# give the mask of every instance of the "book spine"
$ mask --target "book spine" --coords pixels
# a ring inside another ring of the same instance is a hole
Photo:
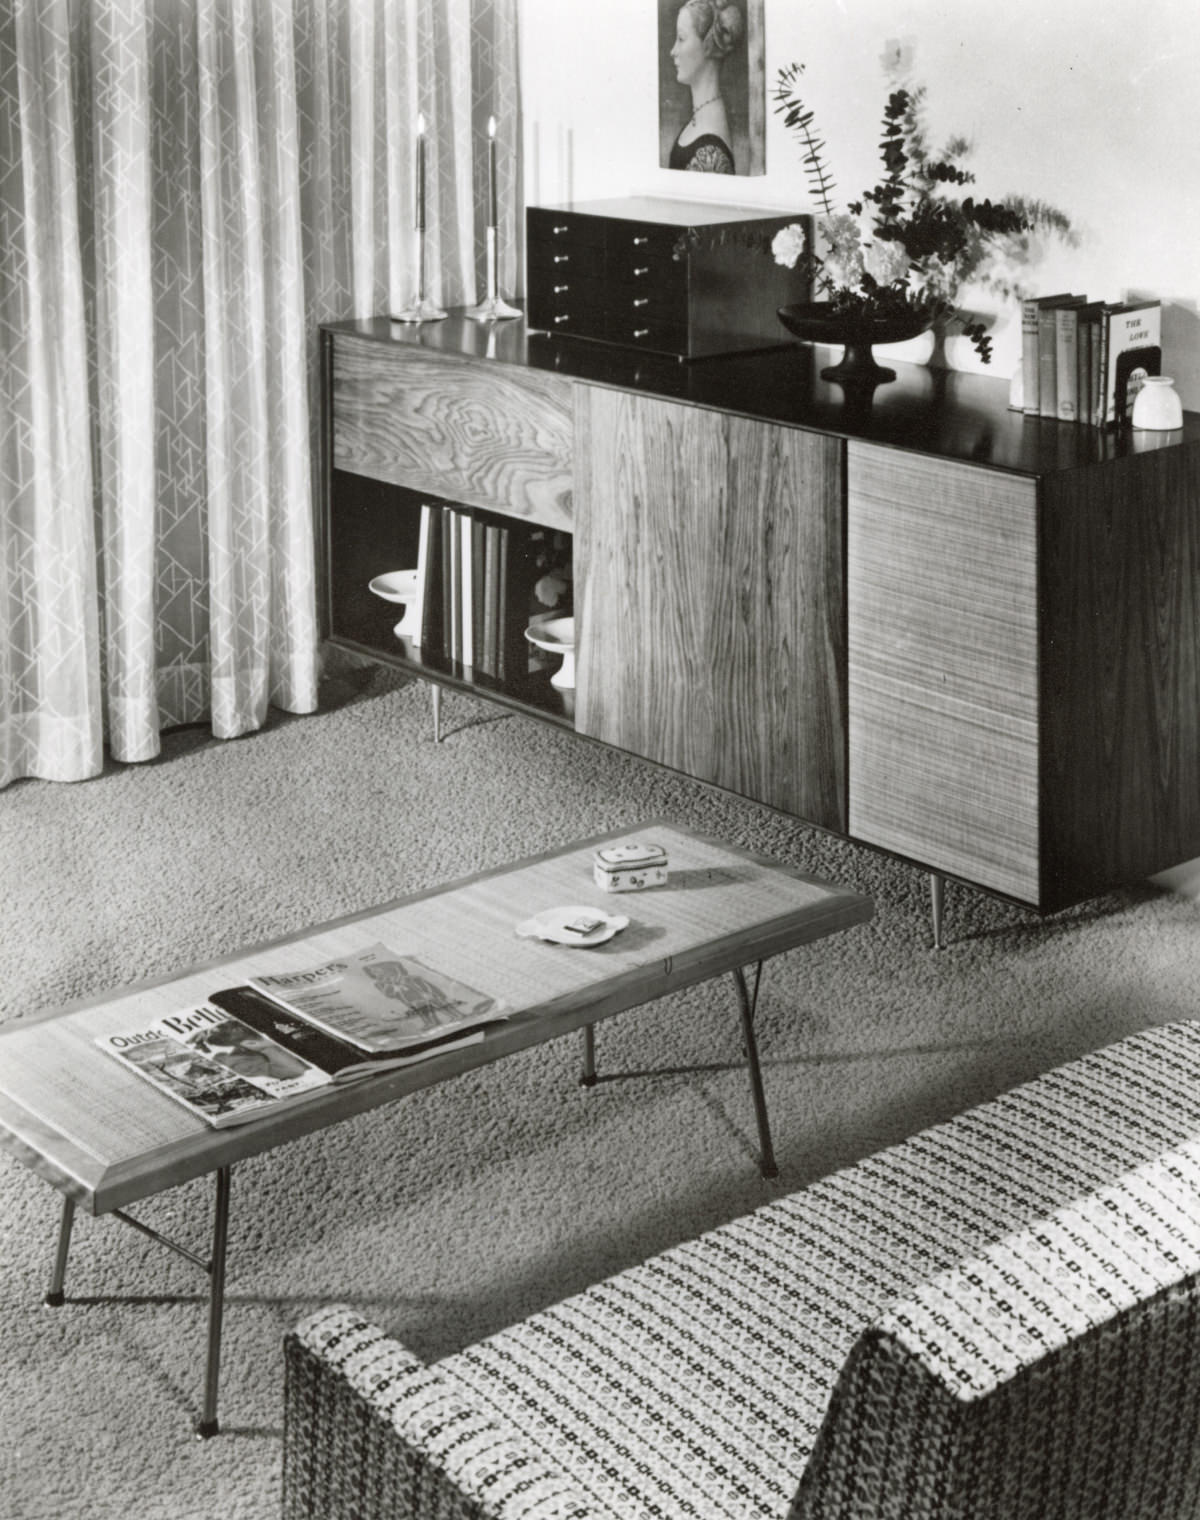
[[[442,521],[445,509],[435,504],[422,507],[422,512],[429,511],[429,528],[426,559],[422,571],[420,648],[427,655],[439,656],[444,654],[442,647]]]
[[[430,540],[433,527],[433,508],[427,504],[421,504],[419,520],[416,593],[412,605],[406,609],[406,620],[412,628],[411,645],[414,652],[418,652],[423,645],[424,627],[423,605],[427,567],[430,556]]]
[[[1039,358],[1038,331],[1039,303],[1037,298],[1027,298],[1021,302],[1022,328],[1022,354],[1023,406],[1025,414],[1039,416]]]
[[[1090,422],[1091,414],[1090,389],[1090,358],[1093,324],[1092,315],[1081,315],[1078,331],[1076,357],[1077,420],[1085,424]]]
[[[1111,312],[1106,310],[1101,313],[1098,320],[1093,359],[1093,381],[1096,388],[1093,413],[1094,424],[1102,428],[1108,424],[1108,396],[1106,386],[1107,378]]]
[[[1101,309],[1090,322],[1087,337],[1087,420],[1094,427],[1100,426],[1100,418],[1097,414],[1104,402],[1104,382],[1100,364],[1104,356],[1104,313]]]
[[[477,673],[483,670],[485,662],[486,631],[485,614],[485,525],[478,513],[473,513],[471,523],[472,595],[472,617],[474,666]]]
[[[508,632],[511,615],[508,591],[509,585],[510,527],[505,525],[498,528],[497,554],[497,677],[503,683],[510,682],[513,678],[511,639]]]
[[[1039,311],[1038,349],[1039,363],[1038,398],[1038,416],[1057,418],[1057,325],[1054,308],[1041,307]]]
[[[452,657],[453,641],[452,621],[454,600],[453,589],[453,562],[452,545],[454,525],[454,514],[450,507],[442,506],[442,620],[441,653],[445,660],[450,661]]]
[[[473,671],[475,660],[474,593],[473,521],[469,511],[463,509],[459,514],[459,564],[460,586],[459,613],[461,624],[460,660],[465,672]]]
[[[455,509],[449,509],[448,515],[450,524],[449,543],[449,560],[450,564],[449,587],[448,654],[453,663],[462,664],[462,619],[461,514]]]
[[[1059,421],[1078,421],[1077,358],[1078,334],[1078,309],[1064,306],[1055,311],[1055,411]]]
[[[493,678],[499,677],[498,645],[500,612],[499,561],[500,528],[497,524],[489,522],[485,526],[484,559],[484,608],[483,615],[484,637],[484,673]]]

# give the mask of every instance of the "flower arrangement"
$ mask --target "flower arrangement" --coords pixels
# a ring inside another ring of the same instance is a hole
[[[824,145],[814,133],[814,115],[795,92],[805,65],[796,63],[779,71],[775,109],[800,142],[812,194],[821,211],[815,225],[821,248],[810,247],[803,225],[795,222],[779,231],[772,242],[773,258],[783,266],[802,269],[815,289],[827,298],[830,313],[862,327],[879,318],[912,317],[920,330],[958,325],[986,364],[991,360],[991,340],[981,319],[958,308],[957,295],[964,284],[975,279],[1005,295],[1019,293],[1011,279],[988,274],[1003,254],[1018,263],[1028,259],[1028,234],[1046,228],[1069,235],[1068,218],[1044,204],[1010,196],[996,202],[953,193],[975,179],[959,162],[970,149],[965,139],[955,137],[937,155],[929,151],[923,122],[924,88],[895,88],[889,95],[883,116],[882,179],[839,212],[831,198],[835,187],[822,156]]]

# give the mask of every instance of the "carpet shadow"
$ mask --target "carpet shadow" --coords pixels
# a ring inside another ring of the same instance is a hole
[[[1175,895],[1171,890],[1146,882],[1046,915],[1038,915],[1032,910],[1025,910],[1031,915],[1026,922],[992,925],[955,934],[952,922],[946,927],[943,951],[953,950],[956,945],[963,946],[987,943],[1010,943],[1017,945],[1060,939],[1074,931],[1108,922],[1122,914]]]
[[[968,1052],[984,1052],[1009,1048],[1027,1043],[1026,1037],[1014,1034],[989,1038],[906,1045],[854,1051],[821,1051],[789,1056],[772,1055],[760,1048],[759,1059],[764,1070],[771,1068],[787,1070],[851,1065],[858,1062],[900,1059],[915,1056],[953,1055]],[[618,1071],[598,1071],[594,1086],[625,1081],[682,1078],[707,1075],[718,1075],[746,1070],[746,1059],[651,1068],[625,1068]]]

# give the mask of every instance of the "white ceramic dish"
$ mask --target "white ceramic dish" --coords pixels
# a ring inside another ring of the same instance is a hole
[[[575,647],[575,623],[572,615],[557,617],[537,618],[532,621],[525,631],[525,636],[531,643],[550,651],[561,652]]]
[[[533,645],[548,652],[561,655],[563,659],[562,666],[550,677],[551,685],[561,690],[573,690],[575,685],[575,624],[573,615],[559,617],[535,618],[525,630],[524,637]]]
[[[420,572],[415,569],[388,572],[374,577],[369,583],[369,591],[390,603],[406,603],[405,614],[392,630],[399,637],[412,637],[416,630],[416,603]]]
[[[406,602],[412,599],[418,588],[418,571],[414,569],[388,572],[374,577],[369,583],[370,591],[385,600],[393,602]]]
[[[578,947],[590,947],[604,943],[629,924],[628,916],[608,913],[589,905],[571,905],[544,910],[516,926],[515,933],[520,938],[535,938],[563,945]]]

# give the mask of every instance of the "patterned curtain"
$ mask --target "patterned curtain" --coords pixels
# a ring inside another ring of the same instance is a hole
[[[78,780],[102,769],[105,742],[119,761],[153,757],[162,727],[206,719],[221,738],[260,727],[270,704],[299,713],[316,708],[318,661],[314,542],[317,322],[397,310],[413,293],[413,148],[418,111],[427,119],[430,292],[448,306],[475,301],[482,253],[484,145],[489,114],[500,121],[502,247],[516,249],[518,115],[515,0],[3,0],[0,24],[0,786],[20,776]]]

